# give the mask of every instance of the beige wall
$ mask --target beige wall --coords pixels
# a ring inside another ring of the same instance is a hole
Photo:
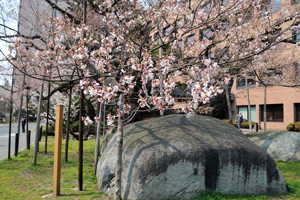
[[[270,104],[283,104],[283,110],[284,114],[283,118],[283,122],[267,122],[267,129],[276,129],[285,130],[287,125],[290,123],[295,122],[295,103],[300,103],[300,88],[273,86],[275,87],[267,87],[267,97],[266,101],[267,105]],[[253,87],[249,88],[250,104],[256,106],[256,115],[257,123],[259,123],[261,127],[264,127],[264,122],[260,120],[260,112],[264,112],[260,110],[260,105],[264,105],[264,87],[259,87],[258,83]],[[238,111],[238,106],[248,106],[247,95],[245,87],[241,88],[237,88],[237,82],[235,78],[231,91],[231,93],[234,94],[235,98],[231,105],[232,109],[235,110],[236,115]]]

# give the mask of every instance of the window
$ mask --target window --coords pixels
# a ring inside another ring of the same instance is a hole
[[[181,49],[183,48],[182,45],[182,40],[179,40],[178,42],[180,50]]]
[[[177,0],[177,4],[179,8],[183,8],[182,7],[186,2],[186,0]]]
[[[297,30],[293,32],[293,40],[298,41],[300,41],[300,31],[298,28]]]
[[[222,2],[223,6],[229,3],[229,0],[223,0]]]
[[[165,27],[163,30],[163,33],[164,37],[168,36],[170,34],[171,30],[170,26],[167,26],[169,27]]]
[[[283,104],[275,104],[271,105],[267,105],[266,107],[267,113],[267,121],[279,122],[283,122]],[[260,105],[261,121],[264,121],[264,106],[262,105]]]
[[[201,40],[205,38],[206,39],[210,39],[212,35],[212,32],[210,28],[205,29],[207,30],[202,31],[200,30],[199,36],[199,40]]]
[[[298,103],[296,103],[295,106],[295,121],[300,121],[300,104]]]
[[[241,112],[243,116],[243,119],[249,121],[250,117],[249,110],[248,111],[248,106],[238,106],[238,112]],[[256,106],[252,105],[250,106],[251,114],[251,120],[252,122],[256,122]]]
[[[292,2],[292,4],[296,4],[300,3],[300,0],[291,0]]]
[[[207,2],[205,6],[203,6],[203,10],[206,14],[207,13],[210,11],[211,6],[211,2],[209,2],[211,1]]]
[[[183,26],[184,24],[184,18],[183,18],[179,20],[178,24],[179,26]]]
[[[281,10],[281,0],[267,0],[265,4],[265,5],[262,6],[262,11],[264,16],[265,14],[266,13],[268,9],[272,9],[271,13],[275,13]]]
[[[194,41],[195,35],[194,34],[187,37],[189,38],[187,40],[189,45],[190,43],[190,45],[194,44]]]
[[[221,30],[224,32],[226,32],[229,28],[229,22],[225,21],[222,22]]]
[[[246,79],[244,78],[240,79],[239,78],[237,84],[238,82],[238,87],[245,87],[246,86],[245,82],[247,81],[245,81]],[[246,82],[248,82],[248,86],[255,86],[255,83],[253,79],[247,79],[248,81]]]

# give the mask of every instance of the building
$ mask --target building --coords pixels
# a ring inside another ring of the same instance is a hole
[[[300,121],[300,88],[294,87],[273,86],[271,87],[267,87],[266,92],[267,118],[267,129],[272,129],[285,130],[287,125],[296,121]],[[251,110],[251,121],[258,123],[260,127],[264,127],[264,109],[265,87],[257,82],[252,82],[252,85],[249,86],[249,91]],[[231,102],[231,106],[233,118],[238,112],[242,112],[244,119],[249,120],[248,104],[247,93],[245,83],[245,79],[240,80],[235,77],[231,91],[234,97]],[[248,84],[251,84],[251,78]]]
[[[277,55],[273,55],[272,59],[277,60],[272,68],[276,68],[280,71],[283,81],[278,85],[285,85],[283,86],[268,86],[266,89],[266,100],[267,110],[266,125],[267,129],[271,129],[286,130],[286,126],[289,124],[300,120],[300,87],[295,87],[299,82],[299,60],[300,52],[299,47],[295,47],[291,44],[287,44]],[[250,103],[251,107],[251,120],[259,124],[262,129],[264,126],[264,109],[265,87],[259,82],[257,78],[248,79]],[[242,112],[245,119],[249,120],[248,102],[247,95],[245,78],[235,77],[233,83],[231,91],[233,98],[231,101],[231,107],[233,118],[238,112]],[[299,10],[300,6],[300,1],[288,0],[271,0],[270,2],[274,7],[273,11],[276,15],[278,11],[286,9]],[[291,38],[298,43],[300,39],[299,29],[298,29],[292,33]],[[283,29],[289,27],[289,23],[282,24]],[[280,66],[280,60],[285,60],[285,66]]]
[[[9,103],[10,97],[9,99],[10,95],[10,92],[6,90],[1,87],[0,88],[0,122],[6,120],[10,119],[9,118],[10,110],[10,101]]]
[[[291,123],[296,121],[300,121],[300,88],[294,87],[271,86],[266,89],[267,119],[267,129],[286,129],[286,126]],[[268,58],[274,60],[273,64],[278,66],[281,60],[286,60],[285,64],[288,67],[281,71],[285,77],[292,77],[294,83],[298,84],[298,76],[300,75],[299,64],[300,52],[299,47],[293,47],[293,44],[287,44],[278,55]],[[264,107],[263,109],[265,89],[257,80],[248,79],[249,91],[251,110],[251,118],[253,122],[257,122],[262,127],[264,127],[264,118],[263,120]],[[231,106],[233,118],[240,110],[243,114],[245,119],[249,120],[248,104],[247,93],[245,83],[245,79],[240,77],[234,79],[231,91]],[[300,9],[300,1],[296,0],[270,0],[263,3],[265,3],[262,7],[262,19],[264,16],[268,9],[272,8],[271,12],[273,16],[278,17],[281,15],[280,11],[288,10],[293,11]],[[204,40],[212,38],[212,33],[208,27],[208,29],[202,28],[200,31],[192,32],[184,37],[183,39],[178,41],[181,49],[188,47],[196,40]],[[172,24],[185,24],[190,22],[187,19],[178,17],[178,22],[175,23],[163,24],[161,28],[161,33],[160,35],[157,28],[151,36],[149,40],[157,43],[161,35],[162,39],[167,41],[168,35],[173,34],[176,27]],[[300,33],[299,28],[294,30],[288,37],[296,42],[300,42]],[[218,45],[205,56],[215,59],[217,56],[217,48],[222,49],[222,45]],[[292,22],[281,23],[280,30],[284,30],[290,26]],[[212,5],[219,1],[206,1],[209,2],[203,6],[209,10]],[[224,7],[229,1],[220,1]],[[283,85],[288,85],[285,82]],[[196,46],[192,48],[198,48]]]

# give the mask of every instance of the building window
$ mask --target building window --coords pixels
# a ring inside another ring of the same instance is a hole
[[[177,4],[179,8],[182,8],[184,4],[185,5],[187,2],[187,0],[177,0]],[[188,2],[189,2],[189,1],[188,0]]]
[[[205,29],[204,31],[200,30],[199,35],[199,40],[201,40],[205,38],[206,39],[210,39],[212,35],[212,32],[210,28]]]
[[[169,25],[167,28],[166,26],[163,30],[163,33],[164,37],[168,36],[169,35],[171,31],[171,27]]]
[[[182,46],[182,40],[179,40],[178,43],[180,49],[184,48]]]
[[[238,85],[238,87],[245,87],[246,86],[245,82],[246,83],[245,79],[246,80],[245,78],[240,78],[242,79],[238,79],[237,83]],[[255,86],[255,83],[253,79],[247,79],[248,85],[249,86]]]
[[[249,110],[248,111],[248,106],[239,106],[238,108],[238,112],[241,112],[244,120],[245,120],[249,121],[250,117]],[[250,106],[251,112],[251,120],[252,122],[256,122],[256,106],[252,105]]]
[[[194,34],[189,36],[188,35],[187,42],[188,45],[193,45],[194,44],[194,40],[195,36]]]
[[[222,2],[223,6],[229,3],[229,0],[223,0]]]
[[[292,2],[292,4],[296,4],[300,3],[300,0],[291,0]]]
[[[183,18],[179,20],[178,24],[179,26],[183,26],[184,24],[184,18]]]
[[[295,106],[295,118],[296,122],[300,121],[300,103],[296,103]]]
[[[272,122],[283,122],[283,104],[274,104],[272,105],[268,105],[266,106],[267,112],[267,119],[265,120]],[[264,106],[262,105],[260,105],[261,121],[264,121]]]
[[[300,41],[300,31],[298,28],[297,30],[293,32],[293,40],[298,41]]]
[[[208,4],[207,2],[205,6],[203,6],[203,10],[206,14],[207,13],[210,11],[211,6],[211,2],[208,2]]]

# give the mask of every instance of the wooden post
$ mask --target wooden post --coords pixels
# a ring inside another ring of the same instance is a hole
[[[57,105],[56,108],[56,113],[55,132],[55,141],[54,158],[54,162],[53,181],[53,195],[56,196],[60,195],[60,186],[61,166],[61,153],[62,139],[62,135],[63,115],[63,105]]]

